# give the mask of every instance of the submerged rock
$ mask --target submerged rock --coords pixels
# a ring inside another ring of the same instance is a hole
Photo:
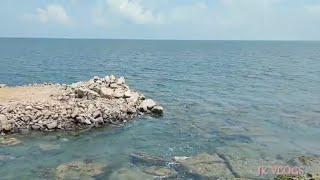
[[[3,146],[13,146],[18,145],[22,143],[21,141],[15,138],[11,137],[10,138],[6,137],[0,137],[0,147]]]
[[[295,176],[293,175],[280,175],[274,178],[274,180],[318,180],[320,177],[313,177],[312,175],[308,175],[308,174],[306,175]]]
[[[293,166],[303,168],[303,173],[308,175],[311,177],[318,177],[314,179],[320,179],[320,157],[318,156],[302,156],[295,158],[289,161],[288,163]]]
[[[154,180],[154,177],[151,175],[144,173],[139,170],[135,168],[122,168],[118,170],[113,172],[109,177],[108,179],[111,180]]]
[[[196,178],[203,179],[233,179],[234,177],[233,173],[230,170],[226,163],[217,154],[211,155],[206,153],[202,153],[193,157],[185,158],[176,158],[176,161],[179,165],[179,169]]]
[[[60,165],[56,168],[56,179],[59,180],[79,179],[94,179],[94,177],[100,175],[104,173],[104,170],[106,167],[107,166],[99,163],[89,162],[79,161],[75,161],[73,162],[72,162]]]
[[[153,166],[164,166],[171,162],[169,161],[168,161],[161,157],[151,155],[146,153],[141,152],[139,153],[134,153],[130,154],[131,159],[134,164],[141,164]]]
[[[5,161],[15,159],[15,157],[7,155],[4,155],[0,154],[0,161]]]
[[[156,176],[162,179],[175,178],[177,177],[178,173],[173,169],[167,168],[167,167],[151,166],[152,167],[147,167],[143,169],[143,173],[144,172],[148,174]]]
[[[58,150],[62,147],[60,145],[56,144],[40,144],[39,147],[42,151],[49,151]]]

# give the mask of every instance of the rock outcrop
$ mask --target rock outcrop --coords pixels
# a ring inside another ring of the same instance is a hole
[[[0,102],[0,130],[1,134],[14,133],[27,130],[45,131],[84,129],[94,127],[98,127],[113,124],[120,124],[128,122],[138,115],[148,114],[163,115],[163,108],[150,99],[146,99],[144,95],[129,88],[123,77],[117,78],[114,76],[108,76],[102,78],[96,77],[86,82],[79,82],[68,86],[64,85],[56,85],[46,84],[29,86],[28,93],[21,95],[21,90],[18,95],[29,100],[15,100],[15,98],[10,99],[5,102]],[[37,100],[37,94],[44,94],[40,89],[55,89],[53,94],[48,97]],[[13,89],[8,88],[6,92],[16,91]],[[33,94],[32,98],[27,98]]]

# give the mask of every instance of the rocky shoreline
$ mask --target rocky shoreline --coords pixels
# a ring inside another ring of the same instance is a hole
[[[136,91],[129,88],[123,77],[117,78],[113,75],[100,78],[96,76],[88,81],[75,83],[70,85],[50,84],[31,85],[22,87],[8,87],[5,85],[1,85],[0,90],[0,131],[1,135],[23,132],[32,130],[37,131],[74,130],[81,129],[86,129],[96,127],[107,126],[113,124],[122,124],[127,122],[140,115],[148,114],[159,115],[163,115],[163,108],[151,99],[146,99],[144,95]],[[20,92],[15,94],[10,98],[6,97],[9,91],[11,93],[15,91]],[[1,92],[2,94],[4,100],[1,100]]]

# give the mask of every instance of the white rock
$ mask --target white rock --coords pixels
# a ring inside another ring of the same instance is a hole
[[[91,125],[91,121],[89,119],[85,119],[84,122],[85,124],[90,125]]]
[[[46,125],[48,128],[49,129],[53,129],[57,127],[57,122],[55,121],[52,122]]]
[[[5,84],[0,84],[0,88],[3,88],[8,86]]]
[[[32,106],[26,106],[26,108],[24,109],[28,110],[32,110],[33,109]]]
[[[100,78],[98,76],[94,76],[93,79],[95,81],[99,80]]]
[[[120,98],[124,96],[124,92],[122,90],[118,89],[116,89],[113,94],[113,97],[118,98]]]
[[[130,98],[132,96],[132,92],[129,90],[127,90],[124,94],[124,98]]]
[[[118,77],[116,84],[120,85],[125,84],[125,78],[124,77],[120,77],[119,79]]]
[[[107,98],[111,98],[114,91],[112,90],[114,89],[103,87],[102,87],[100,91],[101,98],[102,97]]]
[[[111,79],[110,81],[110,76],[107,76],[104,78],[106,83],[110,83]]]
[[[116,78],[114,75],[111,75],[110,77],[110,81],[113,82],[115,82]]]
[[[110,86],[110,88],[115,89],[117,89],[119,86],[115,83],[111,83]]]

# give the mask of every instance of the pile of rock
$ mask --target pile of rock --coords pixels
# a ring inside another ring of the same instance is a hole
[[[66,130],[83,129],[93,127],[97,127],[110,124],[118,124],[125,123],[139,115],[146,114],[152,114],[159,115],[163,114],[163,108],[150,99],[146,99],[144,95],[131,89],[126,85],[123,77],[117,78],[114,76],[108,76],[102,78],[96,77],[86,82],[79,82],[69,86],[59,85],[58,88],[63,89],[57,94],[53,94],[46,102],[40,101],[26,102],[14,101],[0,105],[0,133],[10,133],[19,132],[25,130],[37,130],[41,131]],[[57,86],[52,87],[57,88]]]

